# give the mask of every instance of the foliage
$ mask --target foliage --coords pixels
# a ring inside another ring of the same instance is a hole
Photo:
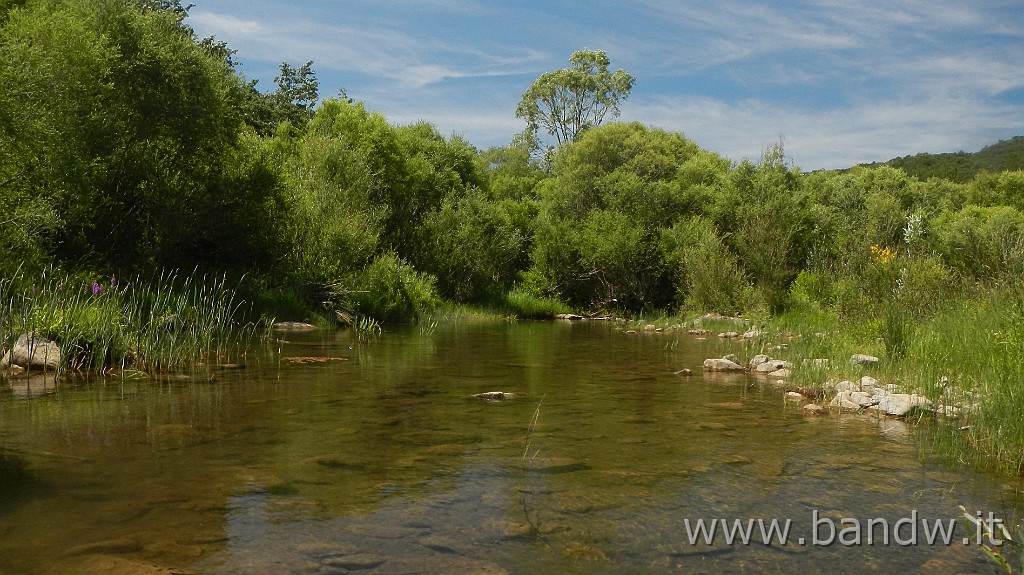
[[[195,368],[207,361],[223,361],[238,350],[239,344],[256,334],[252,324],[241,330],[236,329],[241,304],[225,276],[215,277],[164,271],[150,279],[99,278],[85,273],[69,274],[55,268],[48,268],[37,275],[20,273],[0,281],[0,299],[4,302],[0,314],[0,332],[6,340],[0,346],[6,348],[19,334],[34,333],[60,344],[65,364],[60,369],[101,372],[110,367],[133,368],[154,372]]]
[[[603,51],[579,50],[570,57],[570,67],[543,74],[524,93],[515,114],[527,121],[527,133],[535,135],[540,128],[555,138],[559,146],[573,141],[586,130],[601,124],[606,116],[618,117],[620,105],[628,96],[635,81],[634,77],[622,70],[609,71],[610,60]]]
[[[418,272],[391,252],[379,256],[364,270],[359,273],[353,291],[353,298],[356,310],[359,314],[368,316],[378,321],[387,323],[416,321],[425,313],[437,307],[440,303],[440,298],[436,290],[434,277]]]
[[[705,218],[697,216],[677,223],[671,228],[664,230],[662,236],[662,246],[668,267],[677,286],[678,304],[689,309],[699,311],[714,311],[722,313],[735,313],[749,308],[752,296],[750,284],[739,268],[737,258],[721,240],[712,222]]]
[[[959,182],[968,182],[986,172],[992,173],[1024,170],[1024,136],[1019,136],[993,144],[973,153],[964,152],[932,154],[924,153],[888,160],[884,165],[900,168],[909,174],[922,180],[938,178]],[[871,168],[878,164],[870,164]]]

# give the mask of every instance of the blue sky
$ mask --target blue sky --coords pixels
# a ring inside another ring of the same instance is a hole
[[[620,118],[683,133],[702,147],[734,160],[757,159],[765,148],[782,139],[793,164],[804,169],[835,168],[922,152],[973,151],[1002,139],[1024,134],[1024,4],[1019,0],[760,0],[627,0],[586,2],[505,0],[383,0],[359,2],[323,0],[189,0],[194,4],[187,22],[201,36],[214,36],[236,50],[242,73],[269,91],[282,60],[298,65],[313,59],[322,98],[336,95],[341,89],[398,125],[426,119],[446,135],[458,134],[480,148],[507,144],[525,124],[513,113],[524,90],[542,73],[567,66],[570,54],[582,48],[605,50],[614,69],[622,68],[638,79]]]

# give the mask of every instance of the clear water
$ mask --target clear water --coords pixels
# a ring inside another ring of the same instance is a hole
[[[624,333],[605,323],[523,323],[397,329],[361,346],[345,331],[288,336],[289,342],[251,353],[243,369],[223,369],[189,378],[98,380],[50,386],[30,398],[23,384],[0,391],[0,574],[73,573],[461,573],[853,573],[876,572],[992,573],[971,532],[959,522],[953,545],[927,545],[919,525],[917,545],[884,544],[876,524],[875,543],[812,545],[830,535],[823,517],[844,530],[841,518],[886,520],[891,527],[903,517],[947,522],[966,509],[1013,518],[1020,504],[1016,479],[986,475],[923,458],[913,431],[899,421],[849,414],[808,419],[795,404],[748,376],[703,377],[698,369],[704,357],[722,354],[722,344],[681,335]],[[791,519],[790,542],[764,545],[756,526],[753,544],[689,542],[685,522],[718,519]],[[502,403],[476,400],[472,394],[497,390],[518,394]],[[283,359],[298,356],[338,357],[342,360],[301,364]],[[686,366],[696,372],[692,378],[673,375]]]

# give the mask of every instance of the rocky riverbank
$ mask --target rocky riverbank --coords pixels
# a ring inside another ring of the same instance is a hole
[[[954,401],[944,396],[937,401],[928,398],[919,389],[907,389],[898,383],[880,383],[875,377],[864,375],[858,378],[824,382],[814,387],[801,387],[790,383],[794,367],[790,362],[761,354],[755,355],[745,364],[733,353],[719,358],[707,358],[703,364],[703,371],[711,373],[747,373],[761,377],[786,392],[787,398],[805,402],[805,412],[811,414],[826,414],[831,410],[865,412],[894,417],[906,417],[918,412],[930,412],[946,416],[957,416],[971,406],[963,400]],[[864,354],[853,354],[849,361],[850,366],[861,369],[878,365],[879,358]],[[829,359],[818,358],[803,361],[801,365],[818,369],[827,367]]]

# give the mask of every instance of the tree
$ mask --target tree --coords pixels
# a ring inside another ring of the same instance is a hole
[[[278,114],[284,119],[291,121],[293,125],[304,126],[313,116],[318,97],[319,83],[312,68],[313,61],[308,61],[299,68],[295,68],[285,61],[280,64],[280,75],[274,79],[278,87],[273,97],[279,110]]]
[[[570,67],[541,75],[524,94],[515,114],[527,122],[527,133],[534,136],[540,128],[556,138],[558,145],[575,140],[578,135],[588,129],[601,124],[608,113],[613,117],[619,116],[619,106],[628,96],[632,88],[635,78],[621,69],[611,73],[608,69],[610,62],[604,51],[582,50],[574,53],[570,59]]]

